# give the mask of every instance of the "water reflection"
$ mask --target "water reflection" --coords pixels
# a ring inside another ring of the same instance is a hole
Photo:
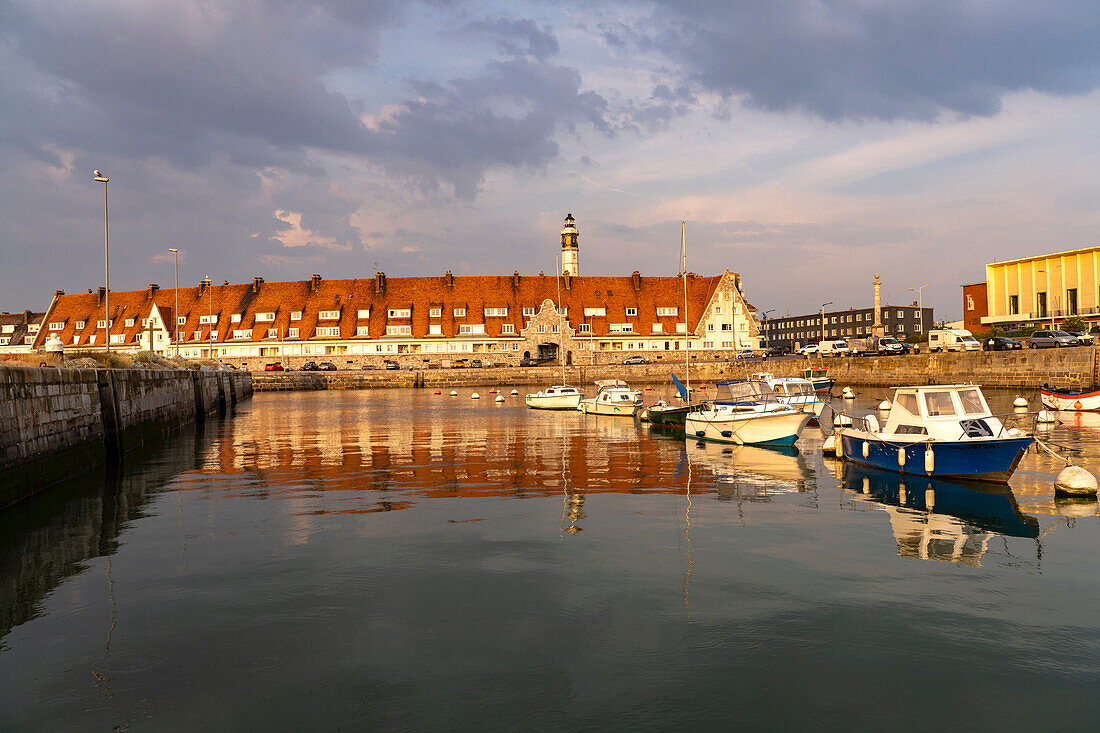
[[[1021,512],[1011,489],[1004,486],[923,478],[880,471],[846,463],[841,466],[841,488],[857,501],[874,503],[886,512],[898,547],[899,556],[980,566],[992,538],[997,535],[1038,539],[1040,530],[1038,520]]]
[[[733,498],[751,501],[767,501],[779,494],[816,490],[814,476],[798,447],[733,446],[689,439],[685,441],[688,461],[713,475],[719,497],[726,500]]]

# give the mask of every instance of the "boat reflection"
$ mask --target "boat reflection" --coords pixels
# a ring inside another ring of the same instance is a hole
[[[841,488],[857,500],[878,506],[888,514],[900,556],[979,566],[991,540],[997,536],[1038,538],[1040,533],[1038,520],[1021,512],[1011,489],[1005,486],[971,482],[959,482],[896,474],[844,463],[840,474]]]
[[[686,455],[690,463],[708,470],[714,477],[720,499],[740,498],[754,500],[765,500],[777,494],[812,491],[815,487],[814,476],[797,447],[736,446],[700,441],[690,437],[686,441]]]

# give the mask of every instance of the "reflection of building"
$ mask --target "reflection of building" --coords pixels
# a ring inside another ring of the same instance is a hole
[[[1095,320],[1100,319],[1100,245],[1045,255],[1040,255],[987,264],[985,284],[988,303],[988,314],[980,319],[987,328],[991,326],[1006,328],[1038,326],[1045,319],[1058,321],[1075,316]]]
[[[490,360],[515,364],[525,357],[556,358],[561,347],[568,362],[592,363],[617,361],[627,352],[712,351],[759,347],[759,338],[752,307],[745,301],[739,274],[727,272],[716,276],[687,275],[687,313],[683,278],[676,276],[580,276],[576,224],[570,215],[561,233],[562,275],[461,276],[387,277],[383,272],[366,279],[323,280],[318,274],[306,281],[268,283],[258,276],[250,283],[213,285],[207,280],[196,287],[180,288],[178,293],[152,284],[147,290],[110,293],[111,323],[103,312],[105,290],[80,294],[56,293],[35,346],[40,347],[51,334],[60,338],[68,350],[102,349],[109,329],[111,347],[121,351],[154,350],[163,354],[178,345],[182,355],[238,361],[248,357],[349,357],[340,364],[376,363],[392,357],[415,365],[476,354],[491,354]]]

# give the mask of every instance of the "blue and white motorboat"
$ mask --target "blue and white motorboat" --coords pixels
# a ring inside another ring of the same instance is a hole
[[[826,402],[820,398],[812,381],[808,379],[796,377],[776,377],[769,372],[762,372],[750,375],[749,379],[765,381],[771,387],[779,402],[811,413],[816,417],[820,416]]]
[[[901,473],[944,478],[963,478],[1001,483],[1007,483],[1028,447],[1035,441],[1033,437],[1015,428],[1007,428],[1002,421],[991,413],[980,387],[971,384],[915,386],[896,388],[889,417],[881,429],[875,416],[852,417],[852,426],[836,429],[836,448],[838,457],[858,464]]]
[[[720,393],[724,388],[728,395],[716,400],[709,406],[688,414],[685,419],[685,437],[733,444],[790,445],[795,443],[808,422],[813,418],[813,413],[778,402],[774,392],[766,382],[758,380],[735,380],[716,383],[716,388]]]

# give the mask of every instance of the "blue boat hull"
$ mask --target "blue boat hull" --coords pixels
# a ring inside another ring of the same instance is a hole
[[[1007,483],[1027,449],[1034,441],[1031,437],[959,441],[907,442],[883,440],[867,433],[843,431],[841,435],[843,458],[857,464],[904,474],[942,478],[958,478],[1003,483]],[[933,453],[932,470],[926,470],[926,450],[930,445]],[[900,455],[900,450],[905,451],[904,462]],[[867,444],[867,456],[862,452]]]

